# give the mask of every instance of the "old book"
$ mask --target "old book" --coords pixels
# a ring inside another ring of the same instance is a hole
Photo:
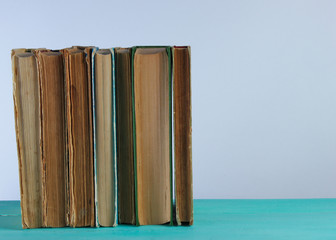
[[[116,93],[117,115],[117,155],[118,177],[118,209],[119,223],[124,224],[136,224],[135,217],[135,198],[134,175],[133,142],[133,131],[132,108],[132,82],[131,59],[131,48],[121,48],[115,50],[116,64]]]
[[[13,84],[13,91],[17,148],[19,168],[22,222],[23,228],[36,228],[42,226],[42,188],[41,165],[40,138],[40,103],[37,62],[34,54],[23,49],[12,50]]]
[[[39,72],[41,117],[41,131],[42,175],[42,191],[43,227],[62,227],[66,226],[66,205],[67,201],[66,190],[66,131],[65,104],[65,97],[63,59],[61,52],[41,51],[36,51],[37,55]]]
[[[92,48],[73,47],[73,48],[63,50],[65,67],[66,88],[67,102],[67,137],[69,156],[69,185],[68,189],[69,199],[69,226],[74,227],[95,226],[94,193],[94,179],[93,156],[93,137],[92,114],[91,75],[91,58]]]
[[[136,189],[136,219],[137,225],[146,225],[172,223],[172,190],[171,161],[171,88],[170,47],[135,47],[133,50],[133,114],[134,148],[134,153]]]
[[[190,66],[190,47],[175,47],[172,49],[173,61],[173,84],[174,122],[174,156],[175,178],[175,193],[176,215],[177,224],[181,224],[193,225],[193,207],[192,162],[192,140],[191,117],[191,89]]]
[[[115,112],[114,61],[114,53],[112,49],[101,49],[93,52],[94,72],[93,90],[94,98],[94,137],[95,143],[94,145],[96,177],[96,198],[97,204],[96,208],[97,214],[97,220],[98,226],[116,226],[117,222],[117,191],[116,146]]]

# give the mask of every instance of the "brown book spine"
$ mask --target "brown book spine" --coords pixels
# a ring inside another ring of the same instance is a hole
[[[176,213],[176,219],[178,224],[182,224],[193,225],[193,201],[192,168],[192,136],[191,115],[192,117],[191,108],[191,87],[190,64],[190,47],[173,47],[173,89],[174,95],[173,99],[174,111],[174,149],[175,169]]]
[[[17,147],[20,182],[21,208],[22,218],[22,224],[23,228],[37,228],[42,226],[42,194],[41,171],[40,134],[40,102],[37,65],[35,55],[27,52],[23,49],[12,51],[13,85],[13,93]]]
[[[70,226],[74,227],[95,226],[94,197],[94,178],[93,163],[92,110],[91,81],[91,70],[87,69],[91,67],[91,61],[90,57],[91,49],[84,49],[75,48],[64,50],[65,55],[67,90],[67,121],[68,135],[69,157],[69,220]]]
[[[118,206],[119,223],[133,224],[134,226],[136,224],[135,217],[135,200],[134,177],[133,138],[132,102],[132,89],[131,66],[131,49],[116,49],[116,89],[117,131],[117,155],[118,177],[118,197],[119,201]]]
[[[66,206],[67,202],[66,187],[66,129],[64,85],[64,81],[63,58],[61,52],[41,52],[37,51],[37,55],[39,67],[39,72],[41,112],[41,141],[42,163],[42,191],[43,227],[62,227],[66,226]]]

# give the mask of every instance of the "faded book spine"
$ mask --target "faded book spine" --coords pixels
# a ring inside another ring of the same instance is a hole
[[[64,85],[64,79],[63,58],[61,52],[37,52],[39,68],[39,75],[41,103],[41,141],[42,163],[42,189],[43,227],[63,227],[67,225],[66,218],[67,205],[66,182],[66,166],[67,162],[66,151],[66,127],[65,108]]]
[[[23,228],[37,228],[42,226],[42,194],[41,171],[40,135],[40,102],[37,65],[35,55],[22,49],[16,51],[12,50],[13,84],[13,92],[15,119],[15,124],[17,145],[18,161],[19,165],[20,185],[22,224]]]
[[[134,154],[135,184],[136,225],[150,225],[172,223],[172,200],[171,169],[171,94],[171,84],[170,47],[136,47],[132,49],[132,102]]]
[[[175,168],[176,214],[176,219],[178,224],[182,224],[193,225],[193,201],[192,168],[192,141],[191,110],[191,86],[190,63],[190,47],[173,47],[173,92],[174,97],[173,101],[174,107],[174,152]]]
[[[91,61],[91,49],[72,48],[64,51],[65,55],[67,88],[67,123],[68,135],[69,157],[69,225],[73,227],[95,226],[94,195],[94,182],[93,159],[92,113],[91,80],[91,70],[87,69],[92,65],[87,63]]]
[[[95,92],[95,143],[97,194],[97,206],[98,224],[101,226],[116,226],[116,191],[115,187],[116,183],[115,143],[114,132],[114,113],[113,106],[114,102],[113,95],[113,49],[101,49],[96,52],[94,56],[94,64],[95,84],[94,88]]]

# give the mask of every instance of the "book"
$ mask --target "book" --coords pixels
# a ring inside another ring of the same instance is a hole
[[[17,49],[12,51],[13,88],[14,109],[15,117],[15,126],[19,169],[22,224],[22,228],[35,228],[42,227],[42,193],[41,160],[40,137],[40,99],[37,64],[36,59],[34,54],[28,50],[24,49]]]
[[[116,88],[117,122],[117,155],[118,177],[118,208],[119,224],[136,224],[135,217],[135,189],[134,182],[133,135],[132,103],[132,81],[131,58],[131,48],[115,48],[116,68]]]
[[[135,188],[136,225],[148,225],[172,223],[172,169],[171,117],[171,70],[170,47],[134,47],[132,50],[132,68],[133,73],[132,78],[133,121]]]
[[[42,183],[42,210],[43,218],[42,227],[63,227],[67,225],[66,220],[66,206],[67,202],[66,187],[66,163],[67,154],[66,149],[66,127],[65,104],[65,97],[63,59],[62,53],[58,51],[55,52],[42,50],[44,51],[36,51],[38,61],[40,94],[41,134],[41,139]]]
[[[94,187],[93,131],[92,114],[91,64],[92,47],[74,47],[72,48],[63,50],[65,67],[67,110],[67,132],[68,152],[69,156],[68,160],[69,174],[68,184],[69,206],[69,226],[76,227],[95,226]]]
[[[191,117],[191,87],[190,64],[190,47],[172,47],[173,65],[173,82],[174,128],[174,156],[175,178],[175,188],[176,220],[178,225],[184,224],[189,225],[193,225],[193,205],[192,172],[192,140]]]
[[[94,118],[94,144],[96,191],[96,211],[97,215],[96,220],[98,226],[117,226],[117,190],[116,143],[116,113],[115,109],[114,64],[114,53],[113,49],[95,49],[93,52],[93,85]]]
[[[13,89],[16,134],[20,179],[22,222],[23,228],[53,227],[110,227],[118,224],[147,225],[167,224],[192,225],[193,221],[191,91],[190,47],[148,46],[140,46],[128,48],[99,49],[95,47],[76,46],[60,50],[36,49],[12,49]]]

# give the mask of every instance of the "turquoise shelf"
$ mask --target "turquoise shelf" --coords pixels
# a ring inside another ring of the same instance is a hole
[[[70,239],[174,239],[213,239],[236,240],[276,240],[280,239],[289,240],[309,240],[313,239],[320,240],[336,240],[336,199],[292,199],[290,200],[194,200],[194,225],[190,227],[150,226],[143,226],[139,227],[120,225],[115,228],[74,228],[22,229],[19,201],[0,201],[0,239],[41,239],[45,240],[59,239],[63,240]]]

